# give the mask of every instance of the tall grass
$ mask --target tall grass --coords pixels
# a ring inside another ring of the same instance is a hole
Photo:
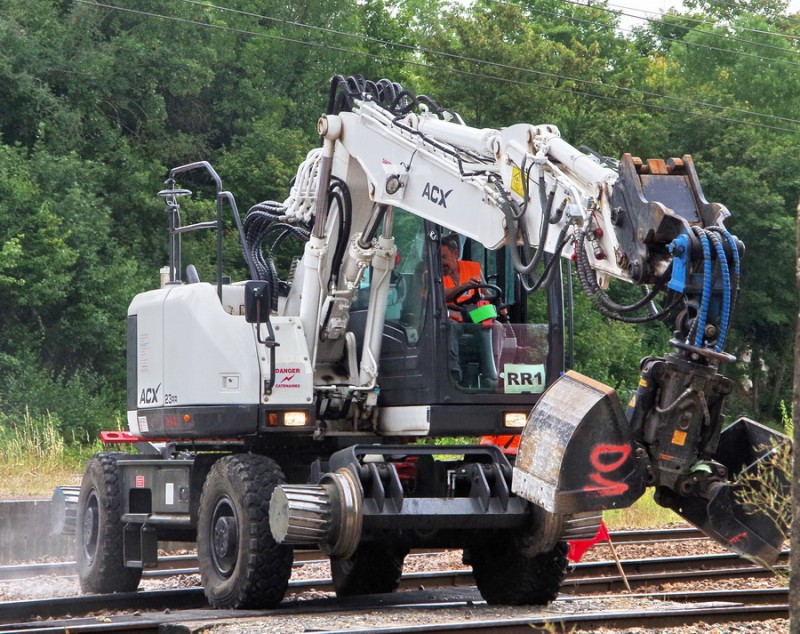
[[[63,460],[65,453],[65,442],[58,430],[57,421],[49,413],[39,419],[34,419],[27,411],[21,421],[17,422],[8,418],[2,421],[0,428],[0,456],[5,464],[13,466],[36,464],[40,465],[49,464]]]
[[[86,458],[100,448],[99,442],[90,446],[68,445],[61,434],[59,421],[57,417],[48,413],[40,417],[33,417],[27,411],[20,419],[0,414],[0,497],[48,497],[56,485],[79,483]]]

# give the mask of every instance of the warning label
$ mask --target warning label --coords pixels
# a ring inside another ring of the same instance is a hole
[[[512,170],[511,189],[521,197],[524,197],[524,190],[522,178],[522,172],[516,165],[512,165]]]
[[[302,387],[301,367],[280,367],[275,369],[275,389],[295,389]]]

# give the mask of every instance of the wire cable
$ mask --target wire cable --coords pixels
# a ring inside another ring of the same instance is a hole
[[[451,67],[445,70],[450,73],[473,78],[484,79],[514,85],[526,86],[574,96],[580,96],[638,107],[644,107],[654,111],[669,112],[743,125],[780,132],[797,133],[799,130],[753,121],[747,121],[710,113],[704,113],[646,102],[642,102],[583,91],[562,88],[480,73]],[[251,36],[277,40],[316,48],[340,52],[387,62],[399,63],[409,66],[441,70],[441,65],[406,59],[399,59],[332,45],[320,42],[314,42],[259,32],[212,24],[145,11],[126,8],[90,0],[75,0],[77,3],[124,12],[181,23]],[[760,113],[749,112],[758,117]],[[571,82],[575,79],[563,77]]]
[[[326,27],[317,26],[230,8],[197,0],[181,0],[186,3],[269,21],[276,22],[303,29],[391,46],[417,53],[423,53],[468,62],[566,81],[574,82],[616,91],[704,107],[708,107],[730,112],[755,116],[769,120],[784,121],[790,123],[800,123],[800,120],[723,105],[621,86],[594,80],[554,73],[466,56],[393,42],[365,35],[349,33]],[[527,11],[557,16],[558,14],[540,9],[530,8],[499,0],[490,0],[496,4],[518,8]],[[570,18],[571,21],[584,22],[606,27],[606,24],[584,20],[579,18]],[[758,58],[767,61],[786,61],[773,58]],[[724,49],[715,49],[723,52],[737,54],[737,52]],[[693,46],[693,43],[680,41],[684,44]],[[707,49],[705,45],[697,45]]]
[[[644,21],[655,24],[661,23],[664,17],[677,17],[696,24],[706,26],[718,27],[720,23],[692,17],[684,13],[658,13],[641,9],[636,9],[608,2],[607,6],[590,5],[592,8],[617,15]],[[737,30],[778,37],[794,40],[800,39],[800,37],[787,34],[777,33],[749,27],[737,26]],[[673,23],[669,24],[673,26],[700,33],[708,33],[704,30]],[[586,8],[587,5],[574,0],[560,0],[564,3]],[[761,46],[771,46],[747,40],[740,40]],[[638,11],[638,13],[628,13],[624,11]],[[785,17],[790,18],[787,14]]]
[[[638,10],[641,15],[625,13],[624,10],[637,10],[630,7],[609,3],[607,7],[616,7],[616,9],[608,9],[598,6],[593,7],[602,10],[608,10],[615,13],[639,20],[644,20],[653,23],[659,23],[663,17],[673,15],[687,21],[706,26],[718,26],[718,23],[691,17],[689,15],[680,13],[676,14],[657,14],[654,12],[641,9]],[[800,36],[794,36],[789,34],[779,33],[748,27],[737,26],[736,29],[744,31],[784,38],[790,40],[800,40]],[[699,29],[674,24],[672,25],[689,30],[703,33],[707,33]],[[580,6],[585,6],[571,0],[563,0],[561,1]],[[735,5],[717,0],[719,3],[734,7]],[[760,43],[754,42],[749,42],[760,46],[770,46]],[[787,15],[782,16],[790,19],[795,16]],[[646,17],[648,15],[657,17]]]

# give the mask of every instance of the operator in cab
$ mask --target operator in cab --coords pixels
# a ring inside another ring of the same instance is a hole
[[[455,321],[462,322],[463,318],[461,313],[453,308],[453,303],[458,299],[467,299],[475,295],[478,291],[471,287],[477,284],[486,284],[479,262],[459,259],[460,250],[458,236],[452,234],[442,238],[441,255],[442,259],[444,295],[448,308],[449,317]],[[480,444],[497,446],[512,460],[517,454],[520,439],[520,435],[504,435],[490,436],[480,437]],[[451,370],[451,375],[457,384],[461,383],[461,374],[459,354],[458,329],[451,326],[450,330],[449,363]],[[493,326],[493,332],[501,325],[495,322]]]
[[[442,238],[441,254],[444,276],[443,280],[445,300],[451,306],[456,299],[473,297],[476,292],[471,286],[485,283],[480,264],[476,262],[458,259],[460,251],[458,237],[452,234]],[[463,320],[461,313],[453,308],[448,309],[450,318],[459,321]]]
[[[492,390],[496,387],[498,379],[492,344],[492,331],[494,324],[487,328],[485,324],[465,322],[463,311],[458,310],[456,303],[478,303],[481,299],[480,291],[475,285],[486,285],[480,263],[472,261],[459,259],[460,249],[458,236],[454,233],[442,238],[441,249],[444,296],[451,322],[448,328],[448,365],[453,382],[460,389],[475,389]],[[474,357],[477,363],[465,363],[465,356]]]

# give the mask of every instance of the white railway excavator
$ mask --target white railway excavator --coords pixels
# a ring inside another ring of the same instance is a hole
[[[716,368],[734,359],[724,349],[737,292],[744,246],[724,227],[728,209],[705,200],[691,157],[666,160],[612,159],[568,145],[554,125],[517,124],[494,130],[467,126],[458,114],[390,81],[334,76],[327,111],[317,125],[323,144],[308,153],[284,202],[257,203],[243,218],[213,167],[204,161],[172,169],[162,192],[168,221],[169,259],[160,288],[136,295],[128,310],[128,431],[103,433],[105,442],[132,443],[137,453],[105,452],[90,458],[77,499],[77,560],[82,590],[97,593],[135,590],[144,568],[156,565],[159,540],[196,542],[201,578],[210,605],[226,608],[260,608],[278,605],[287,590],[294,548],[319,548],[329,556],[339,596],[395,590],[405,557],[413,546],[461,548],[485,600],[500,604],[545,603],[554,598],[567,569],[565,540],[595,535],[603,510],[628,506],[653,486],[655,498],[733,550],[769,565],[779,554],[785,536],[768,515],[741,502],[741,476],[766,466],[787,438],[743,417],[723,429],[723,403],[733,386]],[[633,322],[667,318],[675,324],[670,353],[642,360],[640,387],[624,409],[613,389],[565,368],[565,295],[562,271],[569,263],[596,308],[607,316]],[[191,232],[216,231],[216,279],[208,283],[182,261],[182,242]],[[216,218],[182,225],[179,180],[216,187]],[[441,254],[443,239],[467,261],[480,263],[482,278],[448,283]],[[222,269],[225,235],[238,235],[248,279],[232,282]],[[476,437],[519,439],[516,455]],[[474,436],[474,443],[442,447],[422,440]],[[620,288],[636,298],[625,303],[607,290],[612,279],[631,283]]]

